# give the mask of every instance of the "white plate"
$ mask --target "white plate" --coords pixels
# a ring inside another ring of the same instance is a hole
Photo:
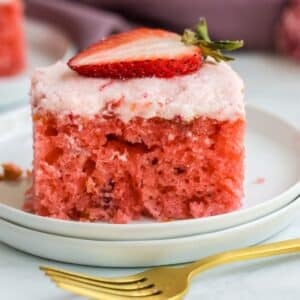
[[[300,158],[299,154],[300,148],[300,134],[295,128],[275,116],[252,107],[247,107],[248,125],[246,147],[247,151],[246,194],[244,206],[241,210],[227,214],[199,219],[176,221],[165,223],[160,223],[146,220],[142,222],[123,225],[100,223],[87,223],[64,221],[32,215],[19,210],[22,205],[25,186],[13,189],[6,185],[0,184],[0,217],[7,220],[24,226],[42,231],[66,236],[89,239],[110,240],[140,240],[170,238],[204,233],[221,230],[247,222],[264,216],[282,207],[294,199],[300,192]],[[12,112],[0,117],[0,162],[12,161],[24,167],[30,167],[32,158],[31,141],[31,128],[28,109],[23,109],[16,112]],[[254,183],[257,177],[264,177],[266,181],[263,185]]]
[[[37,67],[46,66],[52,64],[58,60],[72,56],[75,52],[74,47],[70,40],[62,32],[50,25],[36,21],[30,20],[26,20],[25,23],[27,62],[27,68],[22,73],[15,76],[5,77],[0,77],[0,109],[9,108],[17,104],[25,103],[29,99],[27,97],[30,85],[29,76],[33,69]]]
[[[25,228],[6,221],[0,218],[0,240],[9,245],[25,252],[41,257],[58,261],[83,265],[114,267],[135,267],[152,266],[183,263],[196,260],[203,257],[216,253],[232,249],[244,247],[258,243],[272,236],[276,233],[280,231],[292,222],[293,218],[297,216],[300,205],[300,199],[294,201],[290,204],[267,216],[257,220],[242,225],[218,232],[173,239],[140,241],[100,241],[70,238],[57,235],[49,234]]]

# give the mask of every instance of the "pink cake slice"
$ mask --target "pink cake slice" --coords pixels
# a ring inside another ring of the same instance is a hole
[[[23,8],[21,0],[0,0],[0,76],[6,76],[15,74],[21,71],[24,67],[25,63],[23,29],[22,19],[23,17]]]
[[[34,125],[34,161],[33,186],[30,193],[30,200],[25,204],[25,209],[40,215],[63,219],[90,221],[97,221],[101,220],[114,223],[125,223],[145,216],[161,221],[203,217],[230,212],[240,207],[243,194],[244,160],[244,140],[245,116],[243,98],[243,82],[228,64],[222,62],[217,64],[206,63],[195,73],[168,79],[160,78],[142,78],[119,80],[81,77],[62,63],[38,70],[34,73],[32,81],[32,109]]]

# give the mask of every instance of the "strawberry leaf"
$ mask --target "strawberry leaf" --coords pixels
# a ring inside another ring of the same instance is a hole
[[[205,18],[201,18],[199,22],[195,27],[195,31],[189,29],[185,29],[182,36],[182,40],[185,44],[190,45],[194,45],[200,48],[202,52],[204,59],[208,57],[212,57],[217,62],[234,60],[234,58],[224,55],[221,51],[232,51],[240,48],[244,45],[242,40],[228,40],[212,41],[209,36],[207,24]]]
[[[205,18],[201,18],[198,24],[196,24],[195,31],[198,38],[200,40],[208,41],[208,42],[212,40],[210,39],[208,31],[207,23]]]

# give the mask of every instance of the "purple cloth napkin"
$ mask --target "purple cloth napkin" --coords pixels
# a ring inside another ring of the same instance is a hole
[[[244,39],[246,48],[251,49],[272,49],[274,44],[274,33],[275,25],[279,18],[283,6],[288,0],[230,0],[226,1],[220,0],[170,0],[166,1],[160,0],[92,0],[72,1],[54,0],[50,1],[40,0],[27,0],[27,15],[54,23],[67,31],[80,48],[84,47],[112,33],[126,30],[137,25],[144,25],[169,29],[182,32],[184,28],[193,26],[200,16],[206,16],[211,34],[216,39]]]
[[[112,33],[123,31],[130,29],[132,25],[119,15],[106,11],[93,8],[75,3],[59,0],[53,0],[49,1],[41,0],[25,0],[26,10],[26,14],[31,17],[47,22],[51,23],[59,27],[68,34],[79,48],[83,48],[95,42]]]

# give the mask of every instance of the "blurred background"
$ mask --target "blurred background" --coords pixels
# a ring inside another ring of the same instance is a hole
[[[124,31],[137,26],[150,26],[173,30],[180,33],[187,27],[192,27],[202,15],[206,17],[212,39],[243,39],[245,43],[245,48],[232,54],[237,58],[232,64],[245,80],[247,88],[247,94],[246,101],[284,112],[284,106],[289,105],[288,117],[297,122],[300,112],[300,0],[170,0],[166,1],[156,0],[24,0],[26,42],[27,68],[22,74],[12,77],[0,79],[0,107],[2,111],[28,102],[29,76],[33,68],[53,63],[60,59],[66,59],[71,56],[77,51],[104,37],[113,33]]]
[[[75,0],[71,1],[55,0],[50,1],[36,0],[26,0],[26,11],[29,16],[43,19],[54,23],[64,29],[81,48],[101,38],[112,33],[126,30],[131,27],[142,25],[170,29],[181,33],[184,28],[193,26],[200,16],[206,16],[211,34],[214,39],[244,39],[246,48],[250,49],[271,50],[277,45],[282,50],[290,50],[290,54],[300,57],[300,49],[292,49],[292,41],[288,41],[290,49],[283,49],[278,38],[289,38],[289,34],[299,35],[300,25],[300,20],[292,20],[294,15],[299,17],[300,1],[288,0],[229,0],[225,1],[219,0],[170,0],[166,1],[156,0]],[[280,27],[284,27],[284,35],[280,31]]]

